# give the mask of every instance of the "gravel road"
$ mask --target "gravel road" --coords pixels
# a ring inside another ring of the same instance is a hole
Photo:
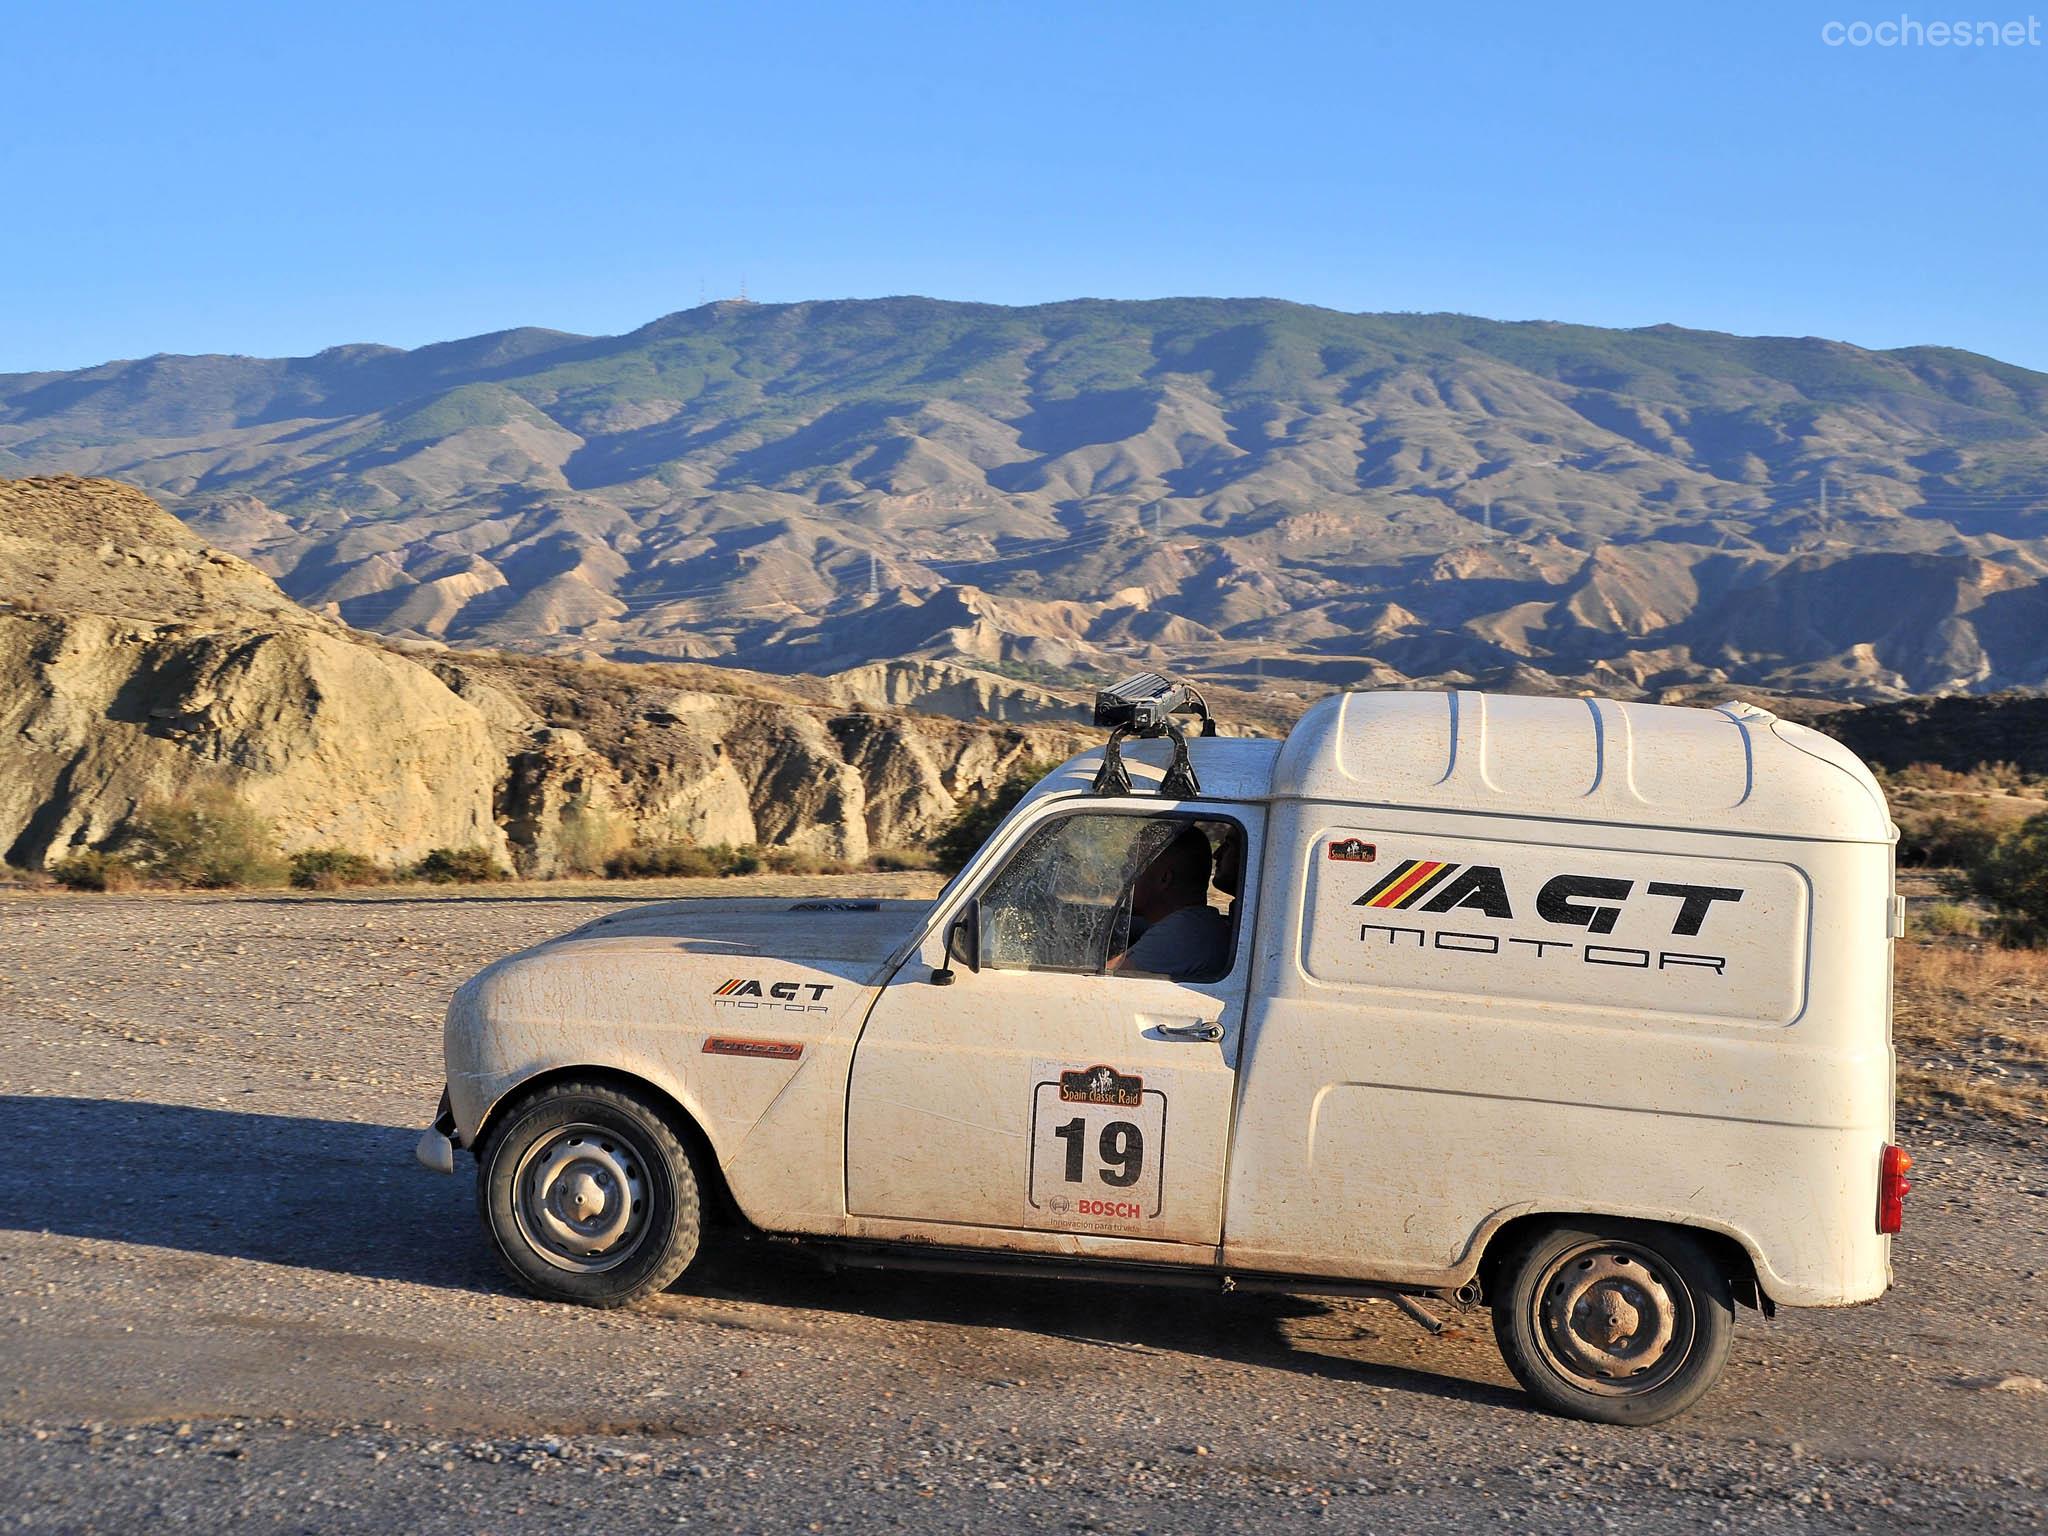
[[[827,1272],[783,1247],[738,1247],[645,1310],[607,1315],[529,1301],[500,1278],[476,1226],[468,1159],[451,1180],[417,1169],[410,1149],[440,1090],[438,1015],[452,986],[489,959],[647,893],[554,888],[433,896],[84,897],[0,892],[0,1127],[12,1156],[0,1183],[0,1531],[519,1531],[961,1529],[1200,1532],[1321,1525],[1344,1530],[2042,1530],[2048,1514],[2048,1160],[2011,1131],[1951,1117],[1907,1128],[1921,1161],[1891,1297],[1850,1313],[1743,1314],[1730,1372],[1693,1414],[1657,1431],[1610,1430],[1544,1417],[1524,1405],[1477,1317],[1432,1340],[1383,1304]]]

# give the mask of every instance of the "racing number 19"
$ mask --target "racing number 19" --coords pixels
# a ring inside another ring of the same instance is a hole
[[[1103,1183],[1120,1189],[1135,1184],[1142,1175],[1144,1160],[1144,1143],[1142,1131],[1135,1123],[1120,1120],[1103,1124],[1096,1148],[1103,1166],[1098,1173]],[[1064,1179],[1070,1183],[1081,1183],[1084,1177],[1084,1155],[1087,1127],[1086,1119],[1078,1116],[1054,1128],[1054,1133],[1065,1145]]]

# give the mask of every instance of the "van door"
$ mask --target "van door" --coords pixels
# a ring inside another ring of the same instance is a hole
[[[1223,1177],[1242,1027],[1262,811],[1240,806],[1098,800],[1052,807],[971,890],[958,893],[938,915],[934,930],[876,1000],[857,1046],[849,1090],[846,1157],[848,1210],[856,1230],[889,1237],[897,1223],[931,1228],[933,1241],[1008,1248],[1072,1251],[1072,1234],[1209,1247],[1188,1262],[1213,1262],[1221,1234]],[[979,969],[955,962],[944,983],[946,928],[964,916],[979,938]]]

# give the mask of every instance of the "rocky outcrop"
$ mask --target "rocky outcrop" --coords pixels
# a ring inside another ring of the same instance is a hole
[[[981,719],[1015,723],[1086,724],[1092,716],[1089,707],[1042,689],[962,666],[936,661],[900,659],[875,662],[834,673],[824,680],[844,703],[862,709],[908,709],[965,720]]]
[[[0,855],[11,864],[36,867],[113,838],[145,801],[226,786],[272,822],[284,850],[334,844],[407,860],[438,846],[484,845],[503,855],[505,841],[492,813],[500,761],[482,717],[423,669],[334,633],[311,627],[203,629],[94,615],[0,614]]]
[[[991,788],[1024,762],[1067,756],[1081,744],[1079,731],[1039,726],[999,726],[898,711],[851,711],[806,699],[673,686],[672,668],[576,665],[522,658],[449,655],[434,662],[435,671],[459,697],[476,702],[493,721],[508,764],[500,795],[500,815],[522,870],[545,877],[584,865],[606,845],[674,843],[778,846],[829,860],[858,861],[878,851],[920,847],[957,814],[962,800]],[[831,700],[837,679],[825,679],[813,692]]]
[[[336,630],[336,626],[293,603],[262,571],[228,552],[209,546],[140,491],[112,480],[56,476],[0,482],[0,612],[88,612],[118,617],[172,622],[268,624]]]
[[[483,846],[538,877],[589,868],[628,843],[769,844],[837,861],[924,843],[972,796],[1028,759],[1066,756],[1079,736],[1053,726],[987,724],[991,718],[1058,718],[1067,705],[1055,696],[956,667],[869,668],[833,679],[771,679],[701,668],[591,664],[391,648],[296,607],[256,568],[210,549],[147,498],[112,481],[0,481],[0,612],[0,858],[35,867],[116,838],[144,802],[227,787],[271,822],[285,851],[336,844],[385,860],[410,860],[435,847]],[[943,715],[906,712],[901,702],[934,703]]]

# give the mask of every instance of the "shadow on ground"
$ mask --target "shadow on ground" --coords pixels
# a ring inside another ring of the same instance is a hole
[[[0,1095],[0,1122],[17,1146],[38,1149],[20,1165],[25,1176],[0,1180],[0,1229],[50,1232],[447,1287],[498,1289],[493,1261],[476,1241],[472,1181],[428,1174],[412,1157],[418,1129],[132,1101]]]
[[[477,1226],[470,1164],[462,1159],[455,1178],[430,1174],[412,1160],[417,1129],[144,1102],[0,1095],[0,1119],[16,1147],[41,1150],[0,1186],[0,1228],[122,1242],[453,1289],[508,1291]],[[713,1234],[713,1247],[676,1288],[680,1293],[757,1305],[972,1329],[1001,1328],[1142,1352],[1187,1352],[1474,1402],[1520,1403],[1521,1398],[1491,1385],[1302,1348],[1286,1333],[1290,1320],[1326,1317],[1331,1335],[1397,1335],[1410,1326],[1390,1309],[1336,1309],[1309,1298],[1041,1279],[831,1269],[809,1250]]]

